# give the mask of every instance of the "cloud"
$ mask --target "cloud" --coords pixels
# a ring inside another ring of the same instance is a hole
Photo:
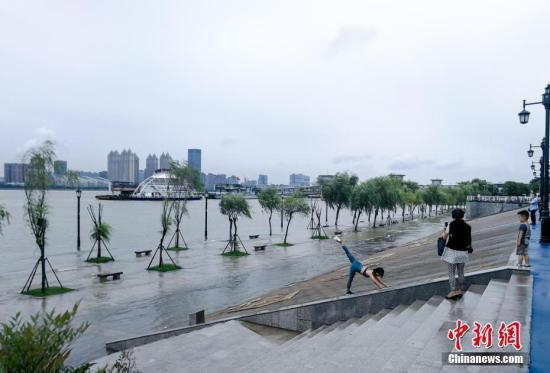
[[[374,31],[366,28],[353,26],[346,26],[340,28],[337,35],[329,44],[326,51],[326,57],[333,57],[347,50],[364,45],[373,39],[376,35]]]
[[[371,155],[367,154],[362,154],[364,155],[341,155],[334,158],[332,162],[335,164],[340,164],[359,163],[372,159]]]
[[[18,158],[22,158],[28,150],[41,144],[45,141],[48,140],[55,142],[57,137],[55,131],[45,127],[40,127],[35,129],[32,137],[24,142],[22,146],[18,147],[16,151],[18,156]]]
[[[220,141],[220,145],[225,146],[233,145],[237,143],[238,141],[237,139],[233,138],[225,138]]]
[[[416,169],[424,167],[429,167],[440,170],[450,168],[455,168],[459,166],[462,162],[461,160],[438,160],[422,159],[415,155],[408,153],[395,157],[389,164],[388,167],[394,170],[409,170]]]

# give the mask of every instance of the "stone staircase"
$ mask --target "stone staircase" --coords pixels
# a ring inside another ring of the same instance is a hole
[[[359,318],[342,321],[304,332],[281,344],[272,343],[235,321],[218,324],[193,332],[135,348],[138,368],[144,372],[237,372],[241,373],[260,372],[313,372],[317,373],[349,371],[390,373],[401,372],[476,372],[480,371],[517,372],[528,372],[527,366],[453,366],[443,364],[442,353],[453,351],[453,343],[447,339],[447,331],[456,327],[456,320],[461,319],[473,328],[473,322],[492,322],[494,327],[493,342],[496,347],[498,323],[516,320],[522,323],[522,341],[525,351],[529,351],[529,337],[532,279],[529,273],[514,272],[509,281],[491,280],[487,286],[471,285],[463,298],[457,301],[449,301],[436,295],[425,301],[416,301],[409,305],[401,305]],[[471,342],[471,329],[462,340],[463,351],[485,352],[485,348],[473,349]],[[497,346],[493,351],[504,352]],[[152,362],[148,355],[156,356]]]

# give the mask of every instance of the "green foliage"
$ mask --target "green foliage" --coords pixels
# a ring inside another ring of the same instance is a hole
[[[93,226],[90,232],[90,238],[92,241],[96,241],[100,240],[105,242],[109,242],[110,240],[112,231],[112,227],[107,223],[101,222],[103,223],[97,223],[99,224]]]
[[[97,263],[101,264],[102,263],[106,263],[112,261],[114,261],[114,259],[110,257],[100,256],[102,257],[92,257],[86,260],[86,262],[91,263]]]
[[[529,183],[529,187],[531,192],[535,194],[540,192],[540,178],[533,178]]]
[[[51,176],[53,172],[53,166],[55,155],[53,142],[49,141],[45,141],[41,146],[29,149],[24,157],[29,161],[25,177],[24,188],[26,200],[25,210],[27,221],[35,238],[35,240],[42,252],[45,247],[45,235],[47,227],[47,222],[48,206],[46,200],[46,192],[51,184]]]
[[[0,236],[2,233],[2,229],[4,224],[9,224],[10,222],[11,215],[10,214],[5,208],[4,206],[0,205]]]
[[[98,369],[97,373],[140,373],[136,366],[135,361],[132,350],[123,350],[112,367],[105,367]]]
[[[223,256],[234,257],[238,257],[250,255],[248,253],[238,250],[231,250],[222,253]]]
[[[0,372],[22,372],[45,373],[69,371],[75,372],[79,371],[84,372],[83,368],[66,368],[64,365],[71,352],[71,343],[84,333],[90,325],[86,322],[75,328],[71,327],[71,323],[78,310],[78,304],[71,310],[58,314],[53,310],[48,313],[31,315],[30,321],[23,321],[20,312],[9,321],[1,324],[0,337]]]
[[[516,196],[529,195],[530,191],[530,185],[528,184],[518,182],[510,181],[506,181],[504,184],[504,194],[508,196]]]
[[[287,239],[289,226],[292,219],[295,214],[304,215],[308,215],[310,212],[310,207],[303,197],[297,195],[293,195],[286,198],[282,201],[282,209],[284,214],[287,221],[287,225],[283,244],[287,244]]]
[[[279,209],[281,205],[281,197],[279,196],[275,187],[270,187],[262,190],[258,193],[258,197],[259,203],[262,208],[265,212],[269,214],[269,219],[268,219],[270,231],[270,237],[272,234],[272,227],[271,222],[273,211]]]
[[[180,270],[181,268],[180,266],[173,264],[169,263],[171,264],[164,264],[161,266],[158,265],[147,268],[147,270],[162,272],[167,272],[176,270]]]
[[[33,296],[38,297],[44,297],[48,296],[61,294],[73,291],[74,289],[69,288],[65,287],[47,287],[43,292],[41,288],[35,289],[31,289],[27,291],[22,292],[21,294]]]
[[[340,210],[344,207],[349,207],[352,188],[358,183],[358,177],[354,175],[351,175],[346,172],[344,173],[337,173],[332,180],[323,182],[321,185],[321,195],[323,199],[328,205],[331,208],[336,209],[336,214],[335,225],[337,225]]]
[[[227,194],[222,197],[220,204],[220,210],[222,214],[228,216],[230,220],[234,220],[241,216],[251,218],[250,207],[246,199],[242,196],[234,194]]]
[[[203,191],[203,185],[200,179],[200,173],[196,170],[190,167],[184,163],[183,164],[176,161],[172,161],[170,165],[169,171],[170,175],[170,182],[173,192],[187,194],[193,191]]]

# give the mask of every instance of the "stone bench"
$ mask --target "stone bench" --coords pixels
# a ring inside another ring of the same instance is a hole
[[[102,282],[108,280],[109,277],[112,277],[113,280],[119,280],[121,275],[124,273],[122,272],[114,272],[112,273],[105,273],[97,274],[97,275]]]
[[[257,251],[265,251],[266,246],[267,246],[266,244],[263,244],[259,245],[254,245],[254,250]]]
[[[142,255],[149,256],[151,255],[152,250],[143,250],[141,251],[135,251],[136,258],[137,257],[141,257]]]
[[[252,239],[256,239],[260,236],[257,234],[255,235],[249,235],[249,238]]]

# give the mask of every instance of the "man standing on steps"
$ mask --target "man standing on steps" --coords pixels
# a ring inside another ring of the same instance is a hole
[[[337,236],[333,239],[342,245],[341,246],[345,252],[351,264],[350,266],[348,279],[347,284],[347,294],[353,294],[351,291],[351,285],[353,281],[355,274],[359,273],[364,276],[371,279],[372,282],[379,288],[385,288],[390,287],[381,280],[384,275],[384,269],[380,267],[375,268],[372,270],[365,266],[360,262],[349,252],[348,248],[344,245],[342,239]]]
[[[540,203],[538,192],[537,195],[531,200],[529,209],[531,221],[531,225],[536,225],[536,213],[539,207],[539,203]]]

